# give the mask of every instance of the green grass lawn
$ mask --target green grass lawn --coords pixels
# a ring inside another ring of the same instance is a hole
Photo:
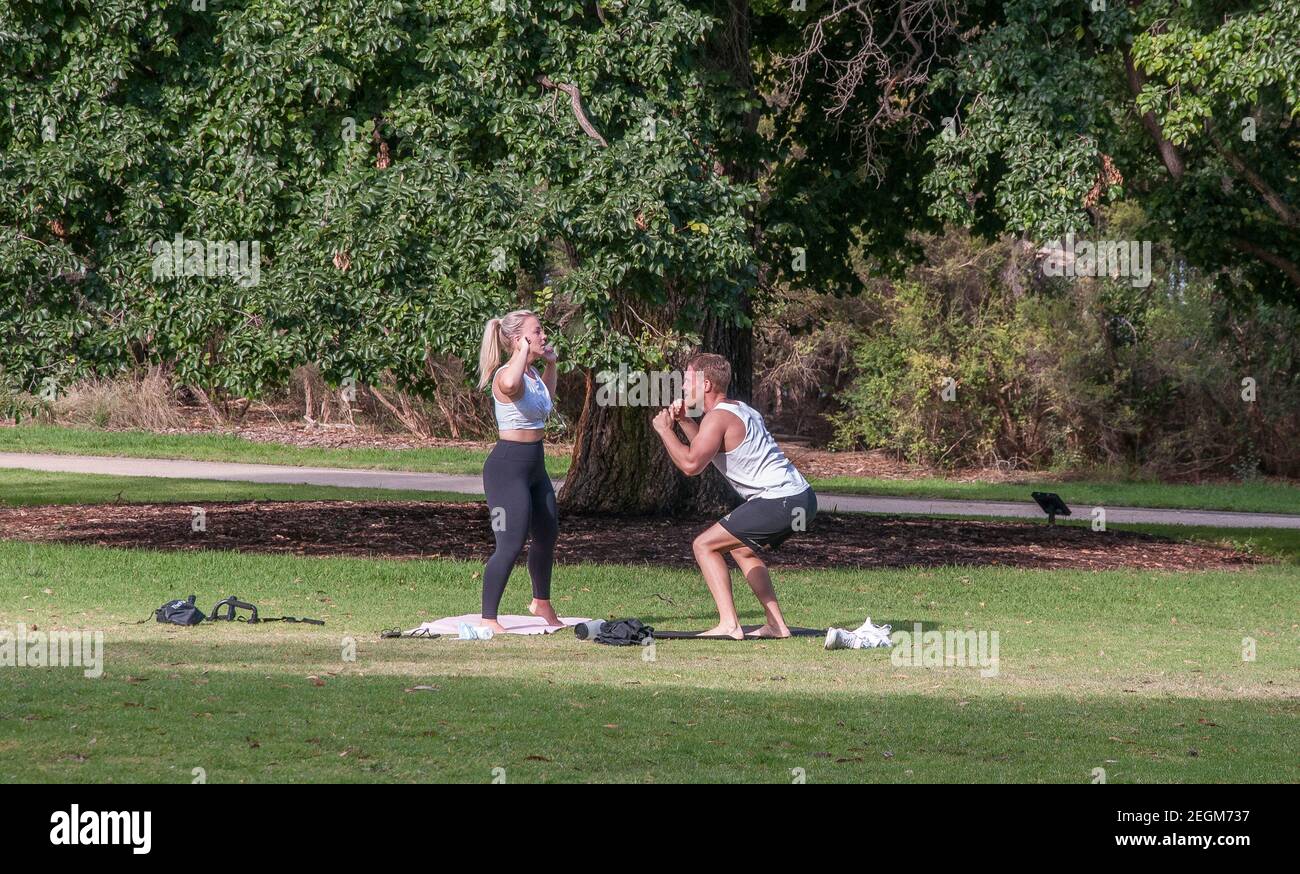
[[[789,621],[807,625],[856,625],[866,616],[902,629],[998,631],[998,674],[984,679],[976,667],[894,665],[887,650],[825,652],[819,639],[749,642],[662,641],[648,662],[640,648],[607,648],[561,635],[482,642],[379,640],[379,630],[477,609],[480,565],[446,561],[315,559],[218,553],[166,553],[0,542],[0,628],[100,629],[105,637],[104,675],[88,680],[80,668],[0,668],[0,781],[190,781],[197,767],[214,783],[273,781],[492,781],[495,768],[508,782],[667,781],[841,782],[1028,781],[1090,782],[1094,768],[1106,768],[1108,782],[1300,781],[1300,650],[1297,646],[1300,569],[1275,564],[1235,573],[1043,572],[988,568],[775,572]],[[649,567],[560,566],[555,577],[556,604],[564,615],[636,616],[659,627],[708,627],[713,606],[697,574]],[[325,628],[295,625],[176,627],[135,623],[164,600],[195,592],[203,609],[229,593],[254,601],[265,613],[323,617]],[[522,612],[529,588],[520,569],[513,580],[502,610]],[[745,621],[758,620],[757,604],[736,588]],[[1242,638],[1256,640],[1256,660],[1242,660]],[[344,660],[347,637],[356,640],[356,661]]]
[[[233,435],[213,434],[157,434],[141,431],[115,432],[41,425],[0,428],[0,452],[56,453],[145,458],[160,458],[320,467],[397,470],[454,474],[481,474],[487,448],[441,447],[394,449],[307,447],[250,441]],[[568,467],[568,456],[548,458],[547,464],[552,476],[563,476]]]
[[[189,503],[203,501],[298,501],[321,500],[382,501],[416,500],[427,501],[467,501],[482,500],[481,496],[451,492],[435,492],[282,484],[266,484],[196,479],[174,479],[37,471],[17,469],[0,469],[0,506],[29,506],[63,504],[130,503]]]
[[[488,448],[449,447],[400,450],[301,447],[253,442],[229,435],[159,435],[146,432],[114,432],[35,425],[0,428],[0,452],[57,453],[348,468],[405,470],[465,475],[480,473]],[[1123,481],[1090,481],[1066,482],[1043,475],[1023,484],[956,482],[938,478],[895,480],[858,477],[813,478],[813,487],[825,494],[869,494],[938,499],[1009,500],[1028,502],[1032,490],[1058,491],[1068,503],[1084,506],[1133,506],[1300,514],[1300,487],[1270,481],[1222,484],[1169,484]],[[564,477],[571,459],[567,456],[548,456],[547,467],[552,477]]]

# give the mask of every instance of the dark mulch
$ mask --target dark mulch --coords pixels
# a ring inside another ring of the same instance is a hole
[[[492,554],[493,540],[486,505],[436,502],[320,502],[242,502],[206,504],[206,532],[193,532],[191,508],[174,504],[125,504],[0,508],[0,539],[175,550],[216,549],[317,556],[441,557],[480,561]],[[1058,568],[1183,570],[1234,569],[1259,561],[1229,548],[1163,539],[1147,535],[1032,523],[819,513],[808,532],[794,537],[768,559],[773,566],[796,568],[890,568],[914,566],[969,565],[1048,569]],[[694,566],[690,541],[713,521],[616,517],[570,516],[560,518],[561,536],[555,555],[559,563],[646,563],[670,566]]]

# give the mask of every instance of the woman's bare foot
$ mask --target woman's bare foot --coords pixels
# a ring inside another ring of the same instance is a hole
[[[482,619],[480,624],[492,630],[496,634],[503,634],[507,633],[507,629],[498,621],[495,619]]]
[[[728,637],[735,640],[742,640],[745,636],[741,627],[737,625],[726,625],[720,624],[712,629],[706,631],[700,632],[698,636],[703,637]]]
[[[784,625],[774,627],[770,624],[766,624],[748,633],[747,632],[746,637],[761,638],[789,638],[791,633],[788,627]]]
[[[548,626],[562,626],[563,623],[552,608],[550,602],[537,599],[534,599],[528,607],[528,611],[533,615],[542,618],[547,622]]]

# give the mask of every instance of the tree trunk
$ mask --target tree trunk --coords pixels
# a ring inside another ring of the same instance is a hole
[[[586,371],[586,393],[577,431],[569,474],[557,498],[564,512],[630,515],[725,515],[742,500],[712,464],[696,477],[687,477],[676,468],[650,423],[657,409],[644,407],[604,406],[595,403],[598,386],[594,373]],[[753,329],[711,315],[703,325],[701,350],[722,355],[732,363],[733,379],[728,395],[749,402],[752,393]],[[752,75],[749,65],[749,9],[747,0],[719,0],[718,11],[723,20],[714,35],[719,66],[730,71],[739,83],[752,90]],[[752,182],[759,174],[756,161],[737,160],[723,163],[723,173],[738,181]],[[759,115],[755,110],[746,118],[744,135],[754,136]],[[752,314],[749,299],[743,296],[736,304],[747,319]]]
[[[711,466],[697,477],[687,477],[676,468],[650,423],[657,408],[599,405],[595,401],[598,384],[592,371],[587,372],[583,411],[579,419],[570,472],[557,498],[563,512],[623,515],[723,515],[741,501],[717,470]]]

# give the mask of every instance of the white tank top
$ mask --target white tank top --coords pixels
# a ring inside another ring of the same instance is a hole
[[[492,393],[498,430],[539,430],[545,428],[546,420],[552,409],[552,400],[544,382],[540,377],[532,375],[532,367],[524,371],[524,393],[518,400],[510,403],[503,403],[498,400],[494,389]]]
[[[787,497],[799,494],[809,488],[809,484],[784,454],[770,434],[760,414],[743,402],[721,402],[713,410],[725,410],[734,414],[745,424],[745,437],[737,447],[729,452],[720,451],[711,462],[746,500],[756,497],[767,498]]]

